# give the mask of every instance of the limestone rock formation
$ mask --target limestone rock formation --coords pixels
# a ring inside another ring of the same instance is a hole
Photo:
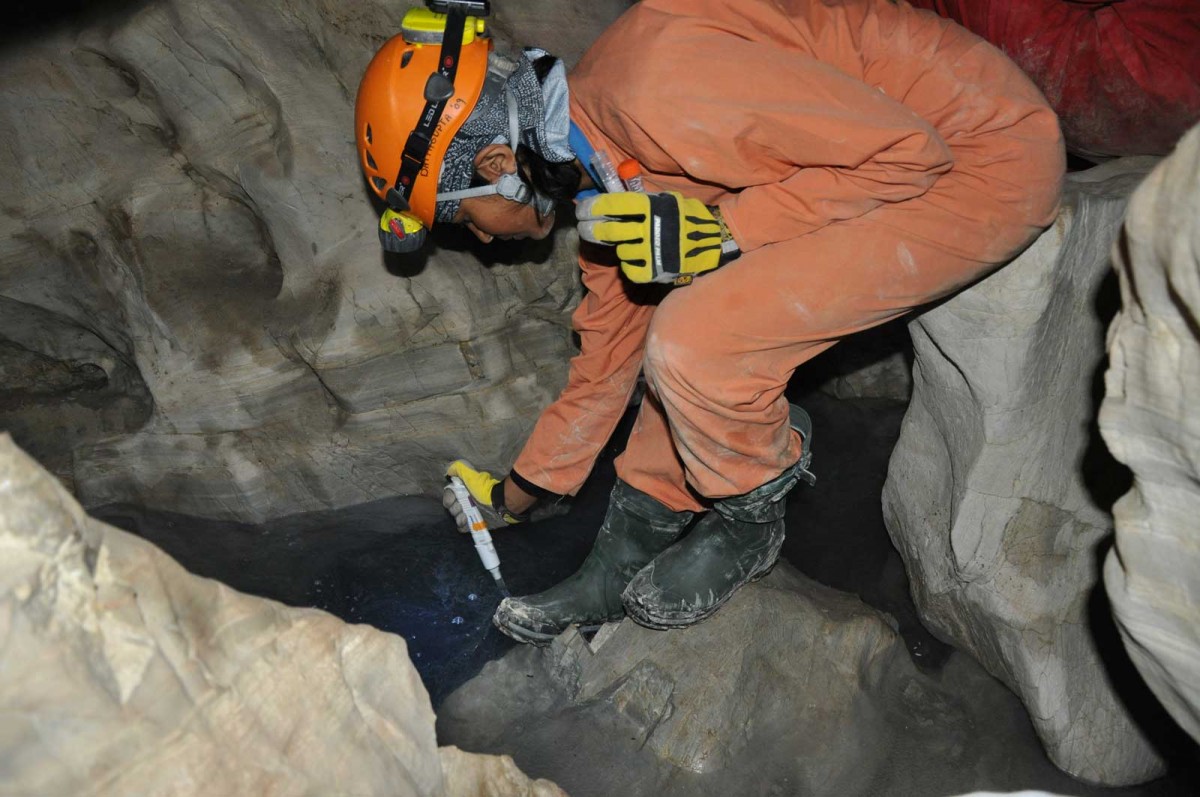
[[[356,164],[351,117],[357,83],[373,51],[398,28],[407,3],[294,0],[161,2],[115,4],[101,21],[71,24],[12,42],[0,54],[0,81],[9,89],[0,108],[0,175],[5,187],[0,216],[0,424],[92,505],[122,501],[206,516],[251,520],[434,489],[445,461],[461,455],[493,467],[507,467],[542,406],[559,391],[573,350],[568,316],[579,291],[570,229],[542,247],[492,251],[486,264],[458,237],[414,260],[384,258],[375,237],[377,214]],[[524,0],[497,18],[497,31],[525,31],[529,18],[541,19],[547,46],[575,59],[604,26],[630,4],[625,0],[588,3],[586,13],[548,0]]]
[[[564,767],[549,754],[555,738],[572,738],[572,747],[588,751],[573,777],[577,782],[596,780],[594,793],[637,795],[688,795],[770,793],[771,785],[789,784],[789,794],[865,794],[887,749],[886,709],[867,694],[905,654],[889,625],[855,599],[814,585],[781,564],[766,581],[742,590],[720,613],[696,628],[678,632],[656,632],[627,621],[604,626],[589,643],[573,628],[557,639],[547,651],[527,647],[516,650],[448,698],[440,709],[439,737],[470,749],[544,750],[541,765]]]
[[[467,753],[453,746],[446,746],[439,749],[439,754],[446,797],[569,797],[565,792],[549,781],[542,779],[532,780],[519,770],[510,756],[504,755],[497,756]]]
[[[554,797],[563,793],[547,781],[531,782],[509,761],[436,748],[433,711],[401,638],[363,626],[350,626],[321,611],[292,608],[236,592],[217,582],[192,576],[151,544],[89,518],[62,487],[5,435],[0,436],[0,743],[4,794],[153,795],[273,794],[284,795],[512,795],[516,797]]]
[[[1104,451],[1095,429],[1097,373],[1102,363],[1110,247],[1117,235],[1129,195],[1153,162],[1128,158],[1068,177],[1062,216],[1032,247],[1005,268],[910,323],[915,349],[914,392],[891,463],[883,497],[888,530],[905,560],[921,616],[941,637],[972,654],[1021,697],[1052,760],[1066,771],[1088,781],[1111,785],[1141,782],[1161,773],[1161,762],[1116,695],[1098,649],[1089,609],[1098,580],[1099,560],[1113,528],[1107,504],[1121,469]]]
[[[1200,742],[1200,522],[1200,349],[1200,127],[1193,129],[1133,195],[1115,260],[1121,284],[1122,309],[1109,332],[1109,367],[1100,419],[1103,436],[1116,457],[1134,471],[1134,488],[1114,506],[1116,542],[1105,563],[1105,584],[1130,656],[1152,690],[1180,725]]]
[[[980,788],[1003,790],[1035,784],[1068,793],[1078,785],[1046,762],[1017,699],[967,657],[955,655],[935,677],[917,670],[889,619],[850,596],[814,583],[781,561],[766,579],[741,589],[715,616],[694,627],[667,632],[645,629],[628,620],[604,626],[589,641],[571,628],[545,649],[521,647],[492,663],[440,705],[438,739],[473,751],[510,753],[524,771],[556,781],[577,797],[699,797],[737,795],[961,794]]]

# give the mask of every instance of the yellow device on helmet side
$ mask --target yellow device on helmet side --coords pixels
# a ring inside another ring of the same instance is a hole
[[[387,233],[403,238],[420,232],[424,227],[422,221],[406,212],[398,212],[388,208],[382,215],[380,219],[380,227],[381,233]]]

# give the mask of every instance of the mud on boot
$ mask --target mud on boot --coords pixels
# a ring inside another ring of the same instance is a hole
[[[815,478],[808,468],[811,463],[811,421],[802,409],[792,405],[791,424],[800,434],[803,441],[803,453],[799,461],[775,479],[745,494],[717,501],[714,507],[686,537],[670,547],[648,564],[631,579],[622,596],[627,614],[644,627],[668,629],[693,625],[712,615],[741,587],[766,575],[777,561],[785,536],[786,496],[799,480],[815,485]]]
[[[592,625],[619,619],[624,615],[621,594],[629,579],[651,560],[675,541],[693,518],[692,512],[674,512],[658,501],[618,479],[613,489],[607,513],[591,552],[578,571],[559,584],[539,594],[503,599],[492,620],[500,631],[520,642],[546,646],[570,625]]]

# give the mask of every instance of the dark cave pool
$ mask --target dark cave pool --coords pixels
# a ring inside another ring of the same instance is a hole
[[[288,516],[260,525],[207,519],[112,504],[90,511],[97,518],[150,540],[195,574],[216,579],[238,590],[296,606],[318,607],[352,623],[364,623],[405,637],[413,661],[436,707],[449,693],[515,644],[492,627],[490,618],[501,597],[467,536],[459,535],[437,499],[404,496],[341,509]],[[909,596],[903,566],[883,530],[878,498],[903,409],[896,402],[858,402],[853,405],[811,396],[804,402],[814,415],[817,489],[799,488],[789,496],[789,537],[783,554],[805,573],[831,586],[852,592],[895,617],[918,665],[936,668],[950,651],[922,628]],[[493,533],[505,580],[514,594],[529,594],[550,587],[573,572],[585,558],[604,515],[615,474],[613,462],[623,445],[634,416],[630,412],[567,513]]]
[[[436,707],[448,693],[514,644],[491,626],[490,618],[501,597],[491,576],[483,568],[469,537],[458,534],[439,502],[425,498],[395,498],[335,511],[299,514],[260,525],[210,520],[113,504],[91,512],[97,518],[150,540],[195,574],[216,579],[236,589],[291,605],[320,608],[350,623],[364,623],[405,637],[411,657]],[[567,533],[563,526],[599,527],[576,513],[532,524],[518,534],[493,534],[506,582],[520,592],[538,591],[569,574],[591,547],[580,533]]]

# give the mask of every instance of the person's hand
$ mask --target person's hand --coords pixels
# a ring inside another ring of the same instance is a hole
[[[719,210],[674,192],[652,194],[623,192],[597,195],[581,202],[576,209],[580,238],[595,243],[614,245],[623,273],[634,283],[665,283],[686,284],[695,276],[724,265],[737,257],[740,251],[720,216]]]
[[[515,514],[504,509],[504,482],[486,471],[477,470],[466,460],[456,460],[446,469],[446,478],[456,477],[462,480],[489,528],[493,528],[505,524],[512,525],[526,520],[528,516]],[[465,533],[470,531],[466,515],[448,483],[443,492],[442,504],[450,513],[454,519],[459,531]]]

